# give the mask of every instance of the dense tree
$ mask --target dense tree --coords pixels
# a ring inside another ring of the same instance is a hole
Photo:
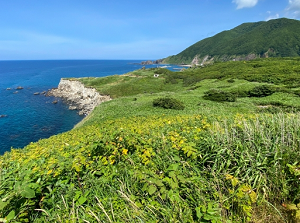
[[[248,60],[249,54],[253,54],[251,59],[254,57],[294,57],[300,55],[300,21],[291,19],[282,18],[265,22],[247,23],[242,24],[231,30],[221,32],[212,37],[204,39],[194,44],[178,54],[167,58],[163,61],[166,63],[171,63],[178,64],[185,63],[190,64],[194,57],[197,56],[201,59],[207,56],[214,57],[214,59],[223,61],[237,59]]]

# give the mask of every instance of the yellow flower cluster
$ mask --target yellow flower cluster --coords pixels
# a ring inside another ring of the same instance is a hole
[[[29,145],[22,149],[13,149],[0,157],[0,167],[6,174],[19,172],[20,181],[27,179],[37,179],[52,180],[61,177],[65,177],[67,172],[72,172],[71,175],[87,171],[95,172],[101,169],[101,165],[117,165],[120,161],[131,159],[131,155],[135,157],[135,162],[139,161],[145,165],[151,164],[153,159],[157,153],[165,149],[172,150],[188,158],[202,157],[197,148],[197,141],[201,140],[201,134],[211,126],[206,119],[198,115],[193,116],[183,115],[181,116],[159,116],[123,118],[83,127],[72,130],[68,132],[53,136],[47,139],[43,139]]]

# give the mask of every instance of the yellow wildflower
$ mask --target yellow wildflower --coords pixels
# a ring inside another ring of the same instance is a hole
[[[127,155],[128,151],[128,149],[123,149],[122,152],[123,155]]]

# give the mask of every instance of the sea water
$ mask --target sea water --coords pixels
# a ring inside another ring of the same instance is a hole
[[[0,61],[0,155],[12,148],[21,148],[40,139],[49,137],[56,134],[70,130],[85,117],[80,115],[76,111],[69,110],[67,105],[60,100],[54,105],[54,97],[47,97],[43,94],[37,94],[58,86],[60,79],[64,77],[102,77],[112,75],[120,75],[143,67],[138,60],[50,60],[48,61]],[[169,67],[169,69],[178,69],[177,65]],[[158,65],[146,65],[146,67],[155,67]],[[23,89],[17,89],[20,85]]]

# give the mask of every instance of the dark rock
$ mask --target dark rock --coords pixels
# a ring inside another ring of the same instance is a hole
[[[163,61],[163,59],[161,59],[153,61],[154,64],[161,64]]]
[[[3,114],[1,116],[0,114],[0,118],[3,118],[8,116]]]
[[[141,65],[148,65],[157,64],[161,64],[163,60],[164,59],[158,59],[160,60],[150,61],[152,60],[143,61],[142,60]]]
[[[147,61],[143,61],[142,60],[141,65],[149,65],[153,64],[153,61],[149,60]]]
[[[20,90],[24,88],[21,86],[19,86],[15,89]]]
[[[56,101],[51,102],[54,104],[57,104],[59,102],[55,100]]]

